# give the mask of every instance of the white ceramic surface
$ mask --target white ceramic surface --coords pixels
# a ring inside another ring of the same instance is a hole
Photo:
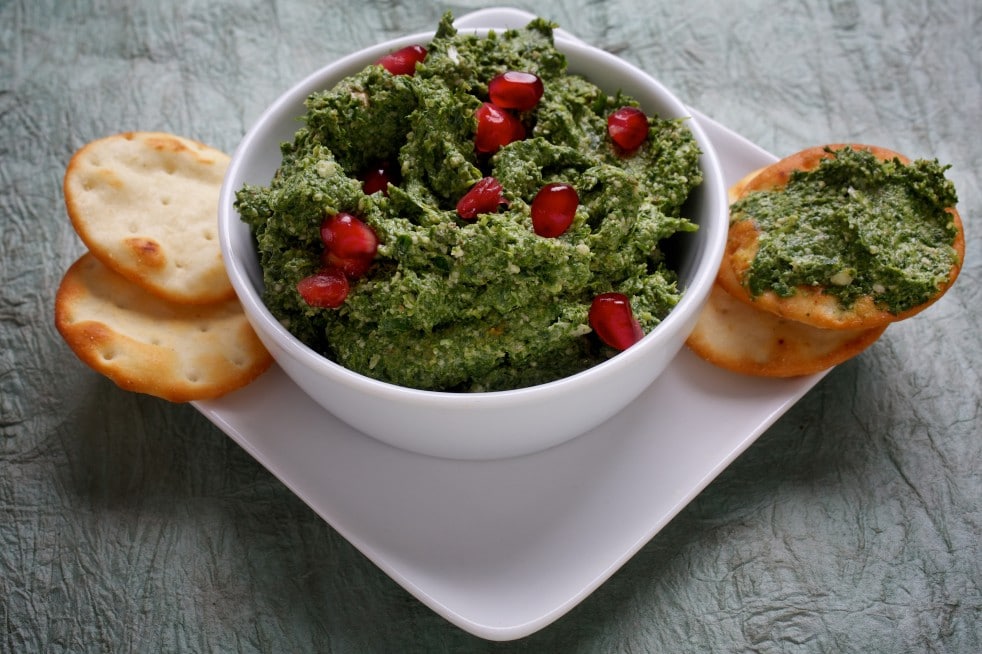
[[[226,176],[219,205],[219,233],[229,275],[253,326],[286,374],[322,406],[361,431],[398,447],[435,456],[466,459],[488,459],[523,455],[549,448],[588,431],[617,413],[640,394],[665,369],[682,346],[711,287],[724,245],[727,224],[725,186],[714,147],[696,120],[689,123],[702,151],[703,184],[696,190],[687,215],[700,223],[700,231],[690,239],[680,266],[680,279],[685,292],[681,301],[658,327],[627,351],[582,373],[551,383],[515,391],[467,394],[419,391],[379,382],[352,372],[316,354],[289,334],[260,301],[261,276],[251,236],[233,208],[234,194],[244,183],[267,184],[279,164],[279,143],[291,140],[304,111],[303,100],[313,91],[331,87],[336,81],[363,68],[386,52],[411,43],[426,43],[433,34],[416,34],[375,46],[330,64],[290,89],[263,114],[236,150]],[[585,75],[611,92],[622,90],[638,99],[646,110],[662,117],[687,117],[690,111],[646,73],[610,54],[591,47],[563,33],[556,34],[557,45],[567,56],[571,71]],[[456,21],[460,30],[483,34],[488,29],[525,25],[532,15],[504,8],[475,12]]]
[[[529,635],[558,619],[610,577],[824,375],[785,379],[744,378],[708,365],[683,349],[658,379],[624,410],[580,438],[529,456],[490,461],[457,461],[413,454],[364,436],[317,405],[276,366],[248,387],[222,399],[196,403],[197,408],[285,484],[364,555],[416,598],[459,628],[489,640],[510,640]],[[695,115],[716,146],[728,185],[775,158],[699,113]],[[317,574],[330,574],[334,562],[326,559]],[[350,602],[363,601],[353,588]]]

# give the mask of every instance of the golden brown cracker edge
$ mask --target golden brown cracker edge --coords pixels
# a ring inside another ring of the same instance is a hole
[[[84,363],[126,390],[148,394],[173,402],[214,399],[248,384],[270,367],[272,358],[253,331],[236,299],[205,305],[186,305],[169,302],[151,295],[105,266],[90,253],[85,253],[67,270],[59,286],[55,301],[55,324],[66,343]]]
[[[825,329],[786,319],[757,308],[731,296],[718,284],[714,284],[709,297],[686,344],[698,356],[719,367],[742,374],[770,377],[793,377],[817,373],[844,362],[862,352],[876,341],[886,329],[886,325],[865,329]]]

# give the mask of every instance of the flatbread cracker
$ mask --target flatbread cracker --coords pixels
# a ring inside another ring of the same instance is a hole
[[[686,344],[697,355],[715,365],[731,371],[750,375],[774,377],[791,377],[816,373],[841,363],[859,354],[879,338],[886,329],[886,325],[867,329],[824,329],[789,320],[759,309],[730,295],[717,283],[713,287],[709,298]]]
[[[68,269],[57,292],[55,304],[56,327],[75,354],[90,367],[110,378],[123,389],[152,395],[175,402],[216,398],[251,382],[270,366],[272,359],[250,326],[237,299],[206,305],[177,304],[158,298],[109,269],[90,253],[86,253]]]
[[[946,281],[941,284],[934,295],[921,304],[898,313],[893,313],[878,305],[872,296],[862,296],[851,306],[845,307],[834,295],[824,293],[823,287],[798,286],[793,296],[783,297],[770,290],[753,297],[746,284],[746,276],[758,250],[760,233],[752,220],[732,221],[718,281],[733,297],[752,303],[758,308],[787,318],[819,327],[834,329],[860,329],[883,325],[910,317],[924,310],[942,296],[957,278],[964,258],[965,245],[964,232],[960,216],[953,206],[947,210],[957,231],[953,246],[957,256]],[[794,170],[812,170],[818,166],[821,160],[831,156],[827,149],[838,150],[846,147],[868,150],[881,160],[897,158],[903,163],[909,163],[909,159],[893,151],[875,146],[852,144],[835,144],[810,148],[790,156],[747,176],[731,189],[730,204],[754,191],[784,188]]]
[[[64,192],[68,214],[75,229],[89,250],[107,266],[136,284],[159,296],[175,302],[206,303],[230,299],[235,295],[223,265],[217,234],[217,210],[220,187],[230,158],[223,152],[194,141],[170,134],[154,132],[130,132],[99,139],[84,146],[70,159],[64,179]]]

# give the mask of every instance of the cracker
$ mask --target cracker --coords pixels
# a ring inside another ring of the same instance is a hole
[[[841,363],[857,355],[875,342],[886,329],[885,325],[867,329],[824,329],[789,320],[759,309],[730,295],[717,283],[713,287],[709,298],[687,342],[688,347],[699,356],[713,364],[731,371],[750,375],[774,377],[791,377],[816,373]]]
[[[175,135],[153,132],[130,132],[107,137],[89,143],[78,150],[69,162],[64,179],[64,192],[68,214],[75,229],[89,250],[107,266],[136,284],[159,296],[175,302],[206,303],[230,299],[235,295],[224,269],[217,233],[217,210],[220,187],[230,158],[223,152]]]
[[[946,280],[937,288],[937,292],[923,303],[898,313],[893,313],[878,305],[872,296],[859,297],[851,306],[845,306],[833,295],[825,293],[823,287],[798,286],[794,295],[785,298],[770,290],[753,297],[746,284],[746,276],[757,253],[760,234],[756,224],[750,220],[732,222],[729,231],[728,240],[717,280],[729,294],[774,314],[819,327],[835,329],[860,329],[883,325],[910,317],[922,311],[939,299],[954,282],[960,271],[965,249],[964,232],[960,216],[953,206],[947,210],[957,231],[953,246],[957,256]],[[809,148],[790,156],[747,176],[730,189],[730,204],[754,191],[778,190],[784,187],[795,170],[807,171],[816,168],[822,159],[831,156],[827,149],[838,150],[846,147],[869,150],[882,161],[897,158],[906,165],[910,159],[893,151],[875,146],[851,144],[836,144]]]
[[[109,269],[90,253],[86,253],[69,268],[62,280],[55,300],[55,323],[64,340],[83,362],[111,379],[123,389],[144,393],[177,402],[215,398],[248,384],[270,366],[272,359],[250,326],[237,299],[205,305],[178,304],[156,297]]]
[[[764,171],[767,166],[765,166],[752,171],[739,180],[727,190],[728,203],[732,204],[745,195],[753,180],[757,175]]]

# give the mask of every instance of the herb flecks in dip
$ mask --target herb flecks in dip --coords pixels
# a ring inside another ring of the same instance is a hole
[[[268,187],[246,186],[237,194],[237,209],[255,233],[265,282],[265,303],[289,330],[308,345],[352,370],[387,382],[424,389],[477,391],[515,388],[546,382],[583,370],[617,353],[594,334],[588,316],[593,298],[606,293],[624,294],[642,331],[650,331],[681,298],[675,273],[667,266],[661,244],[669,235],[696,229],[681,213],[682,205],[701,180],[698,146],[683,120],[648,117],[649,137],[635,150],[625,153],[607,134],[607,117],[617,108],[636,103],[621,95],[610,96],[584,79],[567,73],[565,57],[552,46],[552,24],[537,19],[526,28],[479,37],[456,33],[446,15],[413,74],[394,74],[375,64],[308,99],[305,124],[282,149],[283,163]],[[356,216],[376,233],[379,245],[367,273],[352,280],[347,296],[337,309],[312,308],[297,291],[297,284],[323,266],[320,227],[325,218],[342,212]],[[490,154],[475,149],[478,110],[489,101],[488,82],[508,71],[526,72],[540,78],[544,93],[532,109],[507,109],[522,122],[518,137]],[[529,209],[539,190],[549,184],[569,185],[579,198],[573,220],[560,235],[546,238],[534,232]],[[456,212],[460,199],[487,176],[501,184],[501,197],[487,211],[464,219]],[[397,173],[385,192],[364,193],[362,177],[386,161]]]
[[[847,148],[833,151],[813,171],[793,173],[784,189],[752,192],[731,207],[731,221],[753,220],[760,230],[759,249],[747,275],[749,292],[756,297],[768,290],[789,298],[798,286],[820,286],[847,306],[866,295],[895,315],[930,299],[947,280],[958,258],[952,244],[958,232],[946,208],[954,206],[957,200],[953,184],[943,176],[947,168],[936,161],[920,160],[905,164],[898,160],[882,161],[866,150]]]

